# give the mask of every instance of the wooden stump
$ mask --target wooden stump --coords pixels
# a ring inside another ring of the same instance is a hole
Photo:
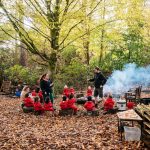
[[[87,110],[86,115],[91,116],[99,116],[99,111],[97,110],[93,110],[95,111],[88,111]]]
[[[59,115],[62,116],[73,115],[74,114],[74,110],[72,109],[68,109],[64,110],[59,110]]]
[[[34,111],[34,108],[32,107],[25,107],[24,105],[23,110],[24,113],[29,113]]]
[[[78,98],[76,102],[78,104],[84,105],[87,101],[87,99],[83,97],[82,98]]]

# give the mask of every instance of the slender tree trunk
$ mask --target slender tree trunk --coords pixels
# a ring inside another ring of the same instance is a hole
[[[103,28],[101,31],[101,38],[100,51],[99,64],[103,63],[102,62],[103,55],[104,49],[104,38],[105,30]]]
[[[19,62],[21,66],[27,66],[27,53],[25,49],[25,46],[23,42],[21,42],[20,45],[20,57]]]
[[[19,62],[21,66],[27,66],[27,53],[25,47],[26,47],[22,40],[20,38],[20,55]],[[22,11],[21,13],[19,9],[18,13],[19,11],[19,18],[20,22],[24,22],[24,17],[22,13]],[[22,5],[22,10],[24,13],[24,4],[23,0],[18,1],[19,3],[20,4],[21,4],[20,8]],[[24,24],[21,23],[22,28],[24,28]],[[21,37],[21,35],[18,36]]]
[[[101,41],[100,45],[100,49],[99,60],[99,64],[103,63],[102,62],[103,55],[104,51],[104,44],[105,30],[105,25],[103,25],[101,30],[101,34],[100,41]],[[105,0],[103,2],[104,6],[103,7],[102,17],[102,20],[105,21],[106,10],[105,5]]]
[[[89,27],[90,29],[89,24],[90,20],[91,22],[91,17],[89,16],[87,16],[87,0],[83,0],[82,3],[83,8],[83,12],[85,16],[84,20],[82,24],[83,24],[83,28],[86,34],[84,38],[83,39],[83,45],[85,53],[86,61],[87,66],[89,66],[90,62],[89,50],[90,42],[90,31]]]

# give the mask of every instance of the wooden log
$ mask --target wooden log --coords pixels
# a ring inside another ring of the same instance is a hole
[[[88,111],[84,114],[86,115],[91,116],[99,116],[99,111],[97,110],[93,110],[95,111]]]
[[[25,107],[25,106],[22,108],[24,113],[29,113],[34,111],[34,108],[32,107]]]
[[[59,110],[59,115],[62,116],[73,115],[74,114],[74,110],[72,109],[68,109],[64,110]]]

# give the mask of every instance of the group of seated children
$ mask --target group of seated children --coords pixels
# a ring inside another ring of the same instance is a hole
[[[53,106],[53,104],[51,102],[49,97],[46,97],[45,101],[44,99],[43,101],[43,96],[41,90],[40,92],[40,88],[36,88],[35,90],[31,92],[31,95],[29,95],[29,92],[25,94],[22,105],[23,110],[25,110],[27,112],[32,112],[34,111],[36,115],[39,115],[44,113],[44,111],[52,111],[52,112],[54,111]]]
[[[44,101],[43,95],[42,92],[38,86],[36,89],[31,92],[31,96],[33,97],[37,97],[37,95],[40,99],[40,102],[43,103]]]
[[[69,97],[69,95],[72,94],[74,95],[75,93],[75,91],[73,87],[69,88],[68,87],[67,85],[64,86],[63,95],[66,96],[68,99]]]
[[[68,100],[67,101],[67,96],[64,95],[62,101],[60,102],[60,106],[61,110],[72,109],[73,109],[74,113],[75,114],[76,114],[78,109],[77,108],[75,104],[76,100],[74,97],[75,96],[71,93],[69,96]]]
[[[115,111],[113,111],[114,109],[115,101],[113,99],[111,94],[110,93],[106,95],[105,95],[103,99],[104,103],[104,107],[105,113],[103,114],[107,113],[111,113]],[[133,109],[135,105],[135,103],[133,102],[128,102],[127,105],[127,109]]]
[[[70,90],[66,84],[63,91],[63,97],[61,103],[60,101],[60,106],[61,110],[72,109],[73,109],[74,113],[76,114],[78,109],[76,105],[75,106],[76,99],[74,97],[75,91],[73,87],[70,88]],[[89,86],[87,90],[86,96],[88,100],[84,105],[84,108],[88,111],[94,111],[95,109],[95,105],[93,101],[92,100],[92,94],[93,92],[91,87]]]
[[[34,111],[35,113],[35,114],[39,115],[44,113],[44,111],[54,111],[53,105],[51,102],[49,97],[46,97],[45,101],[43,98],[42,91],[41,93],[40,88],[37,88],[31,92],[31,95],[29,95],[29,88],[27,91],[24,96],[23,102],[22,106],[23,110],[27,108],[30,111]],[[74,97],[75,91],[73,87],[70,88],[70,89],[65,85],[63,92],[62,102],[61,100],[60,105],[61,110],[63,110],[72,109],[75,115],[77,113],[78,109],[76,105],[75,106],[76,100]],[[85,104],[84,103],[84,108],[88,111],[94,111],[96,110],[96,106],[94,101],[92,99],[92,94],[93,92],[91,87],[89,86],[86,93],[87,100]],[[105,95],[103,99],[103,101],[104,111],[107,113],[111,113],[114,107],[115,102],[113,99],[111,94],[110,93],[106,95]],[[132,104],[131,102],[127,104],[127,106],[129,109],[133,108],[133,102]]]
[[[68,100],[67,97],[64,95],[63,97],[61,103],[60,101],[60,106],[61,110],[64,110],[71,109],[75,112],[73,113],[76,114],[78,110],[77,106],[75,105],[76,99],[75,99],[73,94],[70,94]],[[95,105],[93,101],[92,102],[92,97],[90,96],[88,96],[88,101],[84,104],[84,108],[88,111],[94,111],[95,109]]]
[[[75,113],[76,113],[78,109],[77,110],[77,106],[75,106],[75,103],[76,101],[73,95],[74,95],[75,91],[73,88],[73,87],[69,89],[67,85],[64,86],[63,95],[63,99],[61,103],[60,102],[60,107],[62,110],[69,109],[69,108],[73,109]],[[84,103],[84,108],[88,111],[95,111],[96,109],[96,105],[94,100],[92,99],[93,91],[91,87],[92,86],[88,86],[86,93],[86,98],[87,100],[85,104]]]

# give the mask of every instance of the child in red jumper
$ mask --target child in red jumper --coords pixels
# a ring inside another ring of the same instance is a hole
[[[34,110],[34,106],[33,108],[34,105],[33,100],[29,97],[29,93],[26,93],[24,97],[26,98],[23,99],[23,103],[21,105],[24,113],[27,113],[35,111]]]
[[[69,97],[70,93],[70,91],[67,85],[64,86],[63,94],[64,96]]]
[[[24,106],[29,107],[33,107],[34,105],[33,100],[29,97],[29,93],[25,94],[24,102]]]
[[[68,109],[68,105],[66,99],[67,101],[67,97],[65,96],[63,96],[63,100],[60,102],[60,106],[61,110],[65,110]]]
[[[73,87],[71,87],[70,90],[70,94],[73,94],[74,96],[75,92],[75,91]]]
[[[42,92],[41,92],[39,87],[38,87],[34,90],[33,90],[31,94],[33,98],[34,97],[39,96],[41,104],[42,102],[43,104],[43,96]]]
[[[70,94],[69,99],[67,102],[67,107],[73,109],[75,114],[77,113],[77,107],[75,105],[76,99],[75,99],[73,94]]]
[[[89,86],[87,90],[87,95],[86,93],[87,97],[89,96],[92,96],[93,91],[92,90],[91,86]]]
[[[84,108],[88,111],[94,111],[95,109],[95,105],[93,101],[92,102],[92,97],[90,96],[88,96],[88,101],[84,104]]]
[[[128,110],[129,109],[133,109],[135,105],[135,103],[133,102],[128,102],[127,105]]]
[[[40,99],[40,102],[43,103],[44,102],[44,98],[41,90],[39,89],[38,95]]]
[[[39,101],[39,97],[35,97],[34,100],[34,107],[35,115],[40,115],[44,113],[44,109],[40,102]]]
[[[46,97],[45,101],[44,106],[43,106],[45,111],[54,111],[53,106],[53,104],[51,102],[49,97]]]
[[[32,97],[33,97],[37,96],[37,94],[34,89],[31,93]]]
[[[111,95],[110,94],[104,103],[104,110],[107,111],[113,110],[114,102],[114,101]]]

